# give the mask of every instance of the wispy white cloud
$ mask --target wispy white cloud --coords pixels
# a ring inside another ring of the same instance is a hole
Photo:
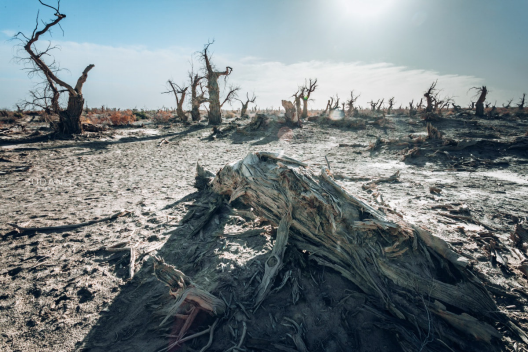
[[[411,69],[386,63],[367,64],[358,62],[311,61],[288,64],[251,57],[235,58],[220,54],[217,49],[214,59],[219,70],[228,65],[234,68],[230,81],[242,87],[242,92],[256,92],[259,107],[278,107],[282,99],[288,99],[307,78],[319,78],[319,88],[313,95],[315,108],[323,108],[329,96],[337,94],[343,98],[348,97],[352,89],[361,94],[360,105],[366,106],[368,100],[395,97],[397,107],[401,103],[405,105],[412,99],[420,99],[424,91],[433,81],[438,80],[438,86],[442,91],[441,95],[455,96],[458,103],[466,104],[471,98],[468,88],[485,83],[477,77],[458,75],[442,75],[434,71]],[[189,62],[194,50],[174,47],[161,50],[149,50],[144,47],[113,47],[87,43],[60,42],[61,50],[56,52],[56,59],[71,72],[63,74],[64,79],[74,85],[81,71],[89,64],[95,64],[95,68],[91,71],[83,93],[89,106],[98,106],[152,108],[176,105],[170,95],[160,93],[165,90],[165,83],[169,78],[179,82],[185,82],[190,67]],[[12,59],[14,50],[11,43],[1,43],[0,48],[0,107],[10,107],[25,97],[32,84]],[[502,101],[510,97],[511,92],[490,88],[492,92],[490,99]],[[195,59],[195,68],[201,64]]]
[[[7,30],[4,30],[0,31],[3,34],[8,37],[13,37],[16,33],[15,31],[6,29]]]

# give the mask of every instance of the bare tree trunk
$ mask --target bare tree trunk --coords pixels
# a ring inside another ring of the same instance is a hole
[[[182,106],[184,101],[185,95],[185,93],[183,93],[180,101],[177,105],[177,108],[176,113],[178,118],[183,122],[187,122],[188,118],[187,114],[184,111]]]
[[[218,125],[222,123],[221,109],[222,105],[232,97],[234,97],[238,88],[231,89],[223,103],[220,103],[220,91],[218,83],[218,78],[221,76],[229,76],[232,71],[232,67],[226,67],[226,71],[215,71],[213,65],[212,65],[207,51],[212,42],[210,42],[205,47],[201,54],[205,64],[207,73],[205,77],[207,80],[207,85],[209,97],[208,96],[207,102],[209,102],[209,108],[208,119],[210,125]]]
[[[309,79],[309,83],[305,81],[305,85],[303,86],[301,90],[301,94],[303,101],[303,107],[302,114],[298,117],[301,118],[306,119],[308,116],[308,110],[307,108],[308,102],[310,98],[311,93],[314,92],[317,87],[317,79],[311,80],[313,79]]]
[[[376,109],[378,113],[379,111],[380,113],[383,103],[384,103],[384,99],[382,99],[381,102],[380,101]]]
[[[524,108],[526,94],[524,92],[522,97],[521,100],[518,105],[518,109],[522,111]]]
[[[197,90],[198,86],[202,87],[199,82],[205,77],[200,77],[192,72],[189,73],[191,88],[191,115],[192,121],[197,122],[201,120],[200,112],[200,108],[201,104],[205,101],[203,89],[201,95],[198,95]]]
[[[184,111],[183,110],[183,104],[185,100],[186,94],[188,87],[183,88],[176,84],[170,80],[168,80],[168,83],[170,87],[170,90],[163,93],[173,93],[175,97],[177,105],[176,113],[178,118],[183,122],[187,122],[188,118]]]
[[[323,115],[326,115],[329,111],[332,103],[333,101],[333,97],[331,102],[331,100],[328,100],[327,105],[324,111],[323,110]]]
[[[308,114],[308,112],[306,111],[308,111],[307,107],[308,103],[308,99],[304,98],[303,99],[303,107],[302,109],[301,118],[307,118]]]
[[[208,119],[210,125],[218,125],[222,123],[220,100],[220,93],[218,83],[218,77],[215,72],[211,72],[213,73],[207,76],[208,81],[207,85],[209,97],[209,114]]]
[[[355,103],[360,96],[361,95],[354,97],[354,92],[352,89],[351,93],[351,97],[350,100],[347,101],[348,109],[347,114],[345,114],[349,117],[355,115],[357,110],[354,106]]]
[[[476,103],[476,116],[483,117],[484,115],[484,104],[486,97],[487,93],[487,89],[486,86],[482,86],[479,90],[480,91],[480,95]]]
[[[242,104],[242,106],[240,116],[243,117],[248,117],[247,112],[248,107],[249,103],[254,103],[256,99],[254,92],[253,95],[250,99],[249,94],[249,93],[246,94],[247,98],[247,99],[245,103],[242,100],[238,99]]]
[[[81,118],[84,103],[84,99],[82,95],[74,96],[70,95],[68,101],[68,105],[66,110],[59,111],[59,123],[58,128],[59,132],[67,134],[80,134],[83,132],[80,118]]]
[[[429,89],[424,94],[424,96],[426,99],[427,104],[425,112],[428,113],[433,112],[433,93],[436,87],[437,81],[433,82]]]
[[[394,100],[395,98],[393,97],[389,99],[389,104],[387,112],[387,114],[391,114],[391,110],[392,110],[394,104]]]
[[[302,113],[301,110],[301,105],[300,101],[301,99],[301,95],[294,95],[294,99],[295,103],[296,113],[298,118],[300,117]]]
[[[291,126],[297,125],[298,124],[298,120],[296,115],[295,108],[292,102],[286,100],[282,100],[282,106],[284,107],[285,111],[285,115],[286,123]]]
[[[242,102],[242,106],[240,116],[243,117],[247,116],[247,110],[249,102],[245,103]]]
[[[51,99],[51,110],[59,115],[58,131],[62,133],[71,134],[78,134],[82,133],[82,126],[80,119],[83,110],[84,100],[82,93],[82,88],[88,77],[88,72],[95,66],[92,64],[88,65],[78,79],[75,88],[65,82],[57,76],[58,68],[54,63],[48,64],[42,59],[49,55],[50,46],[41,52],[35,44],[42,35],[49,31],[62,20],[67,16],[60,13],[59,8],[40,3],[55,10],[56,19],[48,23],[44,23],[44,29],[37,31],[39,23],[37,19],[37,26],[30,37],[25,36],[20,32],[15,36],[24,43],[23,49],[29,54],[29,59],[34,64],[34,68],[31,72],[41,72],[46,78],[48,86],[53,95]],[[57,87],[58,85],[68,92],[68,105],[66,110],[60,108],[59,103],[59,99],[61,92]],[[24,38],[23,40],[19,36]]]

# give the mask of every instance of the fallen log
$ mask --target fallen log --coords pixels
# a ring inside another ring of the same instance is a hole
[[[25,232],[30,232],[43,231],[41,232],[50,231],[59,231],[78,228],[91,225],[97,223],[116,219],[123,216],[130,214],[130,212],[126,211],[121,211],[110,216],[81,223],[75,224],[54,226],[44,227],[23,227],[16,224],[9,223],[8,225],[12,226],[17,232],[21,234]]]
[[[395,332],[399,332],[401,347],[406,351],[444,351],[448,350],[489,351],[501,350],[501,335],[495,327],[497,323],[508,328],[527,344],[528,338],[504,313],[500,312],[491,296],[482,283],[469,268],[468,261],[453,251],[446,242],[423,229],[410,224],[393,214],[385,214],[345,191],[333,179],[329,170],[324,167],[318,176],[301,163],[282,156],[266,153],[250,153],[246,158],[226,166],[218,172],[212,183],[213,191],[228,197],[230,202],[236,199],[254,208],[256,215],[269,221],[280,228],[281,221],[288,213],[289,233],[287,241],[298,249],[309,253],[311,258],[320,264],[336,270],[353,283],[369,297],[369,301],[378,309],[387,311],[396,318],[389,324]],[[435,337],[425,345],[419,343],[424,335]],[[479,322],[478,326],[471,325],[475,320]]]

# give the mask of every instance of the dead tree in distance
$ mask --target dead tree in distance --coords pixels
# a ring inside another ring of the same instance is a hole
[[[221,110],[222,106],[227,102],[229,102],[236,97],[237,91],[241,88],[235,87],[230,87],[227,95],[222,104],[220,101],[220,89],[218,83],[218,78],[222,76],[229,76],[232,72],[233,68],[227,66],[225,71],[216,71],[214,66],[211,62],[211,56],[208,52],[209,46],[215,42],[213,41],[206,44],[202,52],[200,53],[201,57],[205,64],[205,77],[207,81],[208,99],[205,101],[209,103],[209,110],[208,119],[210,125],[218,125],[222,123]]]
[[[480,94],[478,99],[476,102],[476,110],[475,115],[481,117],[485,116],[484,115],[484,104],[488,91],[486,86],[483,86],[479,88],[478,87],[474,87],[471,89],[475,89],[477,90],[477,94]]]
[[[191,93],[191,115],[192,121],[197,122],[201,120],[200,111],[200,106],[208,100],[205,96],[205,92],[201,83],[201,80],[206,78],[195,73],[193,69],[192,70],[188,73],[190,81]],[[198,87],[200,87],[201,92],[199,95],[197,91]]]
[[[50,32],[51,28],[59,24],[60,21],[67,17],[65,14],[60,13],[60,0],[56,8],[46,4],[39,0],[41,4],[54,10],[56,19],[44,24],[44,29],[38,30],[39,22],[37,13],[37,24],[29,38],[21,32],[18,33],[14,36],[23,43],[23,49],[29,54],[29,58],[22,58],[19,60],[31,63],[34,67],[29,74],[40,74],[44,75],[49,89],[52,93],[51,98],[51,105],[48,109],[52,111],[59,116],[59,122],[56,128],[58,132],[69,134],[78,134],[82,133],[82,125],[80,120],[84,104],[84,98],[82,94],[82,88],[88,77],[88,73],[95,65],[91,64],[86,67],[74,87],[65,82],[57,76],[59,70],[54,61],[49,64],[44,61],[43,57],[50,55],[50,50],[54,48],[50,45],[43,51],[37,48],[36,43],[43,34]],[[61,108],[59,104],[60,93],[68,92],[68,103],[66,109]]]
[[[425,112],[428,113],[433,112],[433,103],[435,88],[436,90],[437,81],[434,81],[429,88],[424,94],[424,96],[426,99],[427,104]]]
[[[308,101],[310,98],[311,93],[313,93],[317,87],[317,78],[312,81],[311,77],[307,83],[305,80],[305,84],[302,88],[302,90],[303,108],[301,118],[307,118],[308,114],[308,108],[307,110]]]
[[[183,104],[185,100],[186,94],[187,91],[189,87],[188,86],[184,87],[181,87],[170,80],[169,79],[167,83],[168,83],[170,87],[170,90],[166,92],[161,93],[164,94],[168,94],[173,93],[175,97],[177,106],[176,113],[178,118],[183,122],[187,122],[188,118],[186,114],[183,110]]]
[[[354,97],[354,90],[352,90],[351,93],[351,98],[346,102],[348,107],[347,116],[351,116],[357,113],[355,112],[357,111],[354,105],[359,97],[362,95],[360,94]]]
[[[337,110],[340,104],[339,103],[340,99],[338,95],[337,93],[335,99],[332,96],[331,98],[330,111],[333,111]]]
[[[448,109],[450,104],[454,103],[454,100],[452,98],[448,97],[447,97],[443,99],[445,100],[440,101],[437,105],[439,115],[445,107],[446,108]]]
[[[246,94],[247,99],[245,103],[240,99],[236,99],[239,100],[242,104],[242,106],[240,116],[243,117],[247,117],[247,110],[249,103],[254,103],[256,99],[254,92],[251,98],[249,97],[249,93]]]
[[[414,103],[414,98],[409,104],[409,116],[411,116],[411,117],[415,115],[416,115],[417,111],[417,109],[415,109],[413,105]]]
[[[333,103],[333,98],[332,98],[328,100],[327,103],[325,110],[323,111],[322,115],[326,115],[329,111],[331,104],[331,100]]]
[[[505,108],[510,108],[511,102],[512,104],[513,99],[510,99],[505,106],[505,104],[502,104],[502,107]]]
[[[299,121],[296,114],[295,108],[292,102],[288,100],[282,100],[282,106],[284,107],[285,111],[285,121],[287,125],[292,126],[299,125]]]
[[[523,95],[520,102],[519,101],[518,108],[519,110],[523,110],[524,109],[525,99],[526,93],[523,93]]]
[[[377,112],[380,112],[381,110],[381,108],[384,102],[384,99],[383,99],[380,101],[378,100],[379,103],[377,107],[376,108]]]
[[[294,97],[295,106],[296,108],[297,118],[300,122],[301,112],[301,99],[304,95],[304,87],[299,87],[297,92],[292,95],[292,97]]]
[[[423,98],[421,98],[419,102],[416,106],[417,110],[419,109],[423,109]]]
[[[381,101],[379,100],[376,102],[375,103],[372,99],[369,103],[371,106],[371,111],[375,111],[376,109],[377,104]]]
[[[387,114],[390,114],[392,109],[394,105],[394,100],[395,98],[393,97],[391,98],[390,98],[388,102],[389,104],[387,111]]]

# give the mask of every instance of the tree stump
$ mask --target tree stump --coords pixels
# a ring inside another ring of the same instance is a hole
[[[286,214],[290,214],[288,243],[303,251],[307,251],[312,259],[339,272],[369,296],[369,301],[379,310],[389,312],[394,318],[390,325],[398,334],[402,348],[406,351],[442,351],[455,350],[478,351],[501,351],[500,340],[502,336],[494,326],[498,323],[507,327],[526,342],[526,335],[501,312],[481,281],[473,274],[466,259],[453,251],[446,242],[423,229],[409,224],[396,215],[383,213],[347,192],[334,181],[329,170],[324,167],[318,176],[304,164],[290,158],[271,153],[252,153],[238,162],[229,164],[219,171],[213,181],[213,190],[233,201],[237,199],[254,208],[255,214],[278,226]]]
[[[287,124],[293,126],[298,124],[298,118],[294,104],[291,102],[286,100],[282,100],[282,106],[284,107],[285,111],[285,119]]]

